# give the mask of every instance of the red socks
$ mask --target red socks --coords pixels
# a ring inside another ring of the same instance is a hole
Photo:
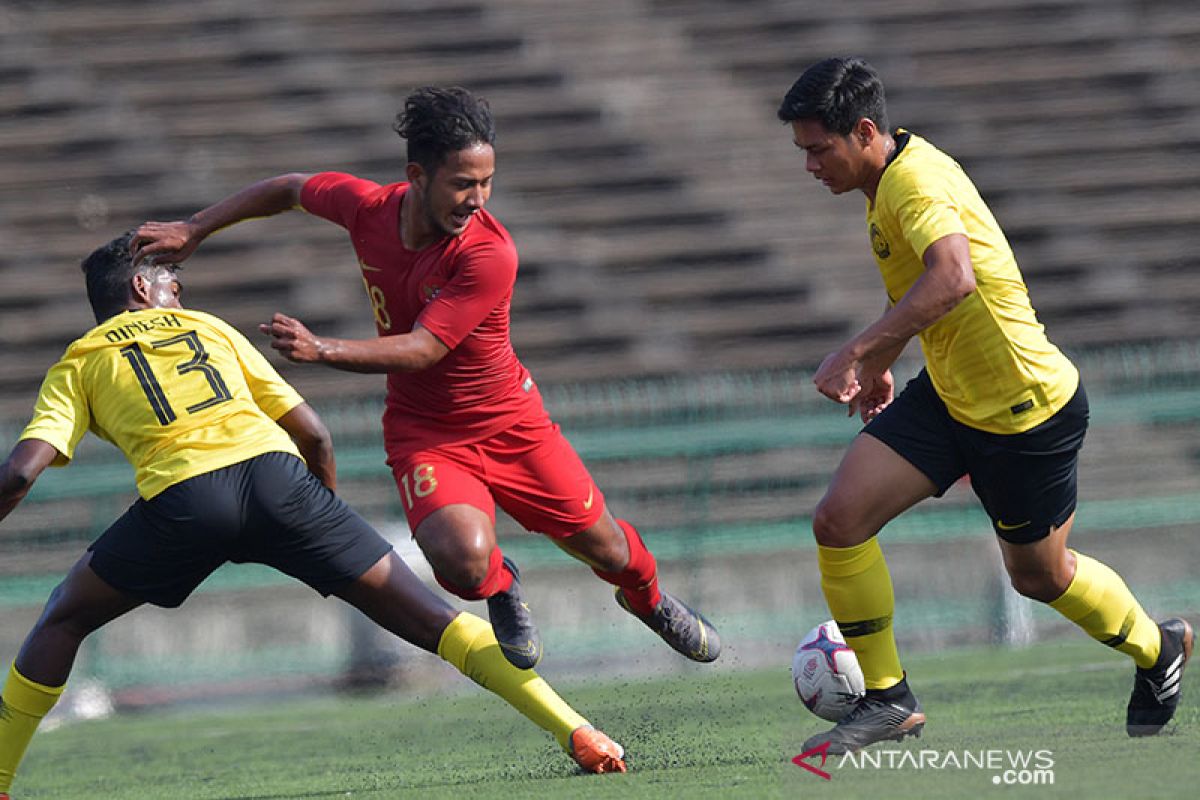
[[[616,521],[625,534],[630,552],[630,559],[625,568],[618,572],[603,572],[597,569],[592,570],[602,580],[621,588],[628,604],[638,615],[647,616],[662,599],[658,587],[655,558],[645,546],[637,530],[629,523],[623,520]]]
[[[474,587],[462,587],[452,583],[434,570],[434,576],[439,585],[447,591],[465,600],[482,600],[509,589],[512,585],[513,577],[507,566],[502,563],[503,555],[500,547],[495,547],[490,554],[487,574],[481,583]]]
[[[616,520],[626,537],[630,554],[629,562],[624,569],[618,572],[604,572],[593,568],[594,573],[604,581],[621,588],[628,604],[638,615],[649,615],[661,600],[657,579],[655,558],[645,546],[637,530],[629,523],[623,520]],[[449,592],[465,600],[481,600],[508,589],[512,586],[513,575],[503,563],[502,551],[497,546],[490,554],[488,571],[483,581],[477,587],[462,587],[451,582],[435,571],[434,576],[440,586]]]

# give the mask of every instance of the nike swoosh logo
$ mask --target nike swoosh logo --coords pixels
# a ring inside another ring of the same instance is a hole
[[[589,494],[587,500],[583,502],[583,507],[585,511],[590,510],[593,504],[594,500],[594,486],[589,486]]]
[[[996,520],[996,527],[1001,530],[1008,531],[1018,530],[1031,524],[1031,520],[1027,520],[1021,523],[1011,524],[1006,523],[1002,520]]]
[[[362,270],[366,271],[370,271],[379,272],[384,271],[380,268],[371,266],[364,262],[360,260],[359,262]]]
[[[537,645],[531,640],[527,640],[525,644],[519,645],[508,643],[500,643],[501,647],[506,650],[527,656],[534,656],[537,652]]]

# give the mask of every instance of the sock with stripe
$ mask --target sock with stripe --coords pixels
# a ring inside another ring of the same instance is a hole
[[[904,678],[892,629],[894,602],[892,581],[878,541],[874,536],[862,544],[846,548],[835,548],[818,545],[818,563],[821,575],[821,586],[830,610],[843,636],[858,658],[868,689],[886,689],[899,683]]]
[[[1139,667],[1150,668],[1155,664],[1160,650],[1161,638],[1158,626],[1145,612],[1120,576],[1105,564],[1072,550],[1076,560],[1075,574],[1064,594],[1048,605],[1083,629],[1088,635],[1106,645],[1131,656]]]

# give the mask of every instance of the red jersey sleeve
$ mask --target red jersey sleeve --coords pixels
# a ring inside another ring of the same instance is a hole
[[[323,218],[349,229],[352,225],[359,208],[365,198],[380,188],[378,184],[349,174],[336,172],[322,172],[314,175],[306,181],[301,190],[301,204],[305,211]]]
[[[454,349],[510,294],[516,278],[518,261],[516,250],[510,241],[493,240],[479,243],[459,256],[459,265],[451,279],[425,308],[415,321],[432,333],[450,349]]]

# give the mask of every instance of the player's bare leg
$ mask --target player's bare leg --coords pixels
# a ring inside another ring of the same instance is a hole
[[[629,522],[615,520],[606,507],[598,521],[585,530],[563,539],[554,540],[559,547],[590,566],[597,576],[617,587],[615,591],[618,604],[645,624],[678,652],[695,661],[710,662],[719,657],[721,646],[719,634],[708,620],[672,595],[659,590],[655,559],[643,543],[639,534]]]
[[[873,537],[890,521],[921,501],[936,494],[936,486],[920,471],[881,440],[864,433],[855,437],[834,474],[825,494],[815,510],[813,524],[814,535],[818,544],[825,547],[846,548],[863,544]]]
[[[517,567],[510,559],[504,558],[496,543],[494,524],[486,512],[467,504],[452,504],[435,510],[419,524],[414,536],[441,586],[457,596],[469,600],[487,599],[490,620],[505,656],[517,668],[532,669],[540,660],[543,653],[541,638],[522,594]]]
[[[141,605],[141,601],[115,589],[97,575],[90,567],[91,552],[81,557],[51,594],[41,615],[27,636],[14,663],[19,671],[30,680],[50,686],[61,686],[67,681],[80,645],[87,636],[104,625]]]
[[[28,635],[11,668],[0,699],[0,795],[8,791],[19,763],[40,721],[52,709],[64,689],[80,645],[87,636],[110,621],[137,607],[142,602],[117,590],[102,580],[90,567],[91,553],[86,553],[52,593],[40,617]]]
[[[1054,529],[1043,539],[1027,544],[1015,544],[998,539],[1005,566],[1014,589],[1023,596],[1046,603],[1050,603],[1062,596],[1069,586],[1074,576],[1076,568],[1076,556],[1065,546],[1075,518],[1073,513],[1064,524]]]
[[[393,550],[382,558],[356,581],[336,593],[338,597],[353,605],[386,630],[428,652],[436,653],[442,634],[459,612],[429,590]]]

